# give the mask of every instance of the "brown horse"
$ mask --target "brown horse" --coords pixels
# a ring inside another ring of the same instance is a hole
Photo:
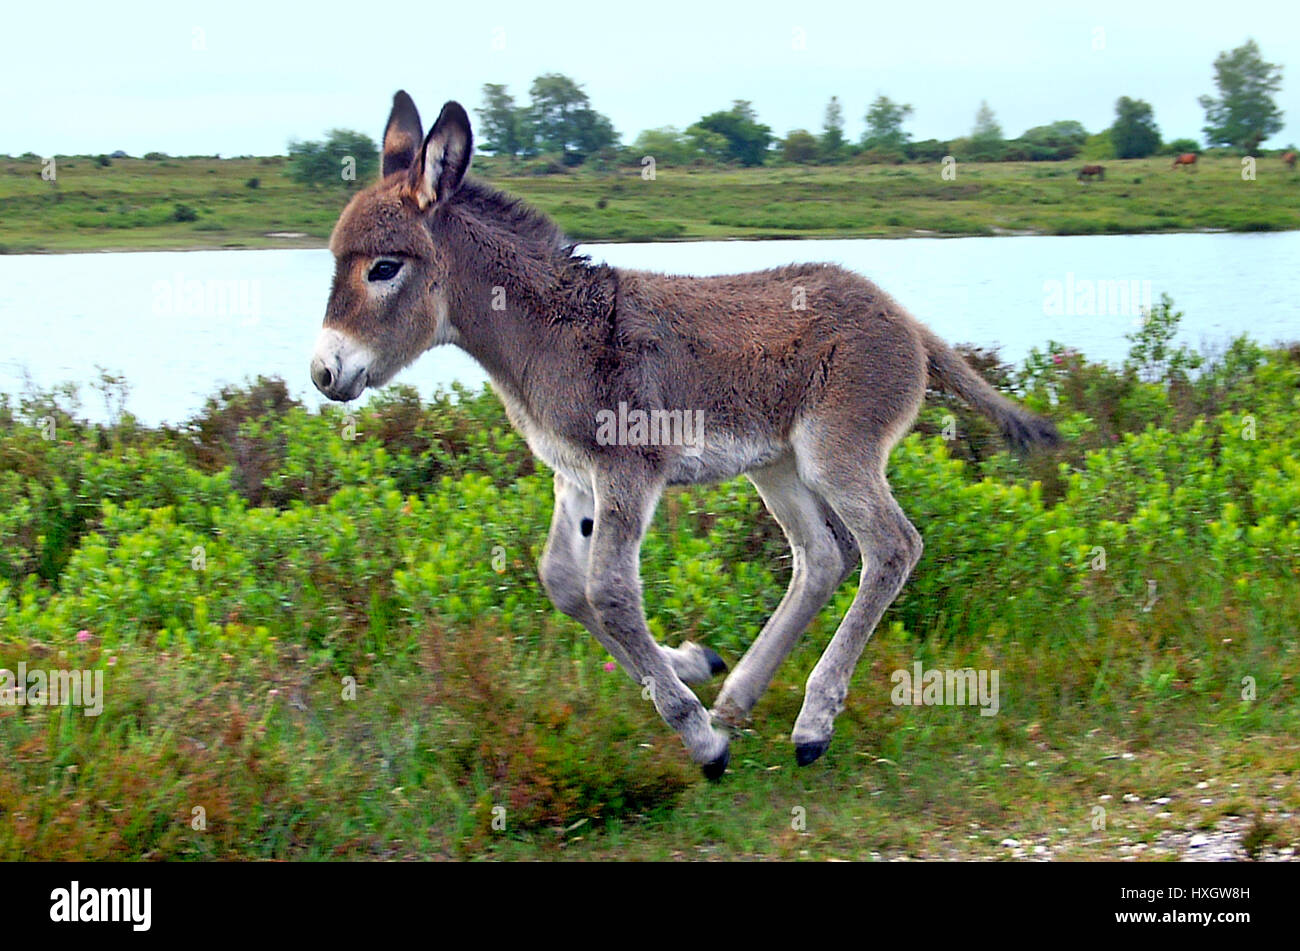
[[[1079,182],[1093,179],[1104,180],[1104,167],[1100,165],[1085,165],[1079,170],[1078,177]]]
[[[1198,156],[1197,153],[1182,153],[1175,157],[1171,166],[1171,170],[1180,166],[1187,166],[1193,169],[1197,167]]]
[[[1281,156],[1283,163],[1287,165],[1290,170],[1295,170],[1297,162],[1297,153],[1294,151],[1288,151]]]

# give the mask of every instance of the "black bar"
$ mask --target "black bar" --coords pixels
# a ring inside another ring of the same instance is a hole
[[[378,938],[390,926],[416,926],[431,937],[456,932],[462,922],[497,935],[518,928],[535,936],[557,928],[574,936],[622,935],[661,923],[677,931],[696,919],[700,928],[767,927],[774,913],[797,929],[860,929],[864,939],[886,925],[920,936],[1023,934],[1022,928],[1045,928],[1044,935],[1183,935],[1193,930],[1227,940],[1262,926],[1279,927],[1290,920],[1296,885],[1295,871],[1280,864],[855,863],[645,864],[373,864],[355,863],[29,864],[0,864],[0,886],[7,926],[13,936],[111,933],[127,941],[202,937],[206,940],[258,937]],[[89,889],[149,888],[149,931],[134,931],[131,922],[53,922],[56,889],[70,890],[74,880],[83,900]],[[1133,914],[1154,916],[1151,921],[1119,919]],[[1247,920],[1223,920],[1218,916],[1244,914]],[[1189,917],[1210,914],[1208,923]]]

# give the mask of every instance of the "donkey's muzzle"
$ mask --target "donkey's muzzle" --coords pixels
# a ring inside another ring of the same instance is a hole
[[[313,359],[311,366],[311,378],[320,392],[330,399],[337,401],[349,401],[358,397],[365,388],[367,375],[365,368],[344,379],[339,368],[328,366],[318,357]]]
[[[338,401],[349,401],[358,397],[367,385],[371,353],[347,336],[331,329],[326,329],[321,335],[311,362],[310,373],[313,382],[320,392],[330,399]]]

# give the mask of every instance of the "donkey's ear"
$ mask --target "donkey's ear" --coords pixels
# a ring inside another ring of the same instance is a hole
[[[404,91],[398,91],[394,97],[393,104],[384,135],[381,173],[383,177],[409,168],[415,163],[423,137],[423,131],[418,111],[410,96]]]
[[[471,161],[473,144],[469,119],[463,107],[455,101],[449,101],[445,105],[424,143],[419,162],[412,170],[411,190],[417,203],[422,211],[434,203],[447,201],[459,187]]]

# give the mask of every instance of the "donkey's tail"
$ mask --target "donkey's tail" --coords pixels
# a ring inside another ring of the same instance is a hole
[[[1021,451],[1034,446],[1054,446],[1060,442],[1060,435],[1051,420],[1036,415],[1005,398],[982,378],[960,355],[926,328],[921,328],[931,385],[959,397],[995,423],[1009,442]]]

